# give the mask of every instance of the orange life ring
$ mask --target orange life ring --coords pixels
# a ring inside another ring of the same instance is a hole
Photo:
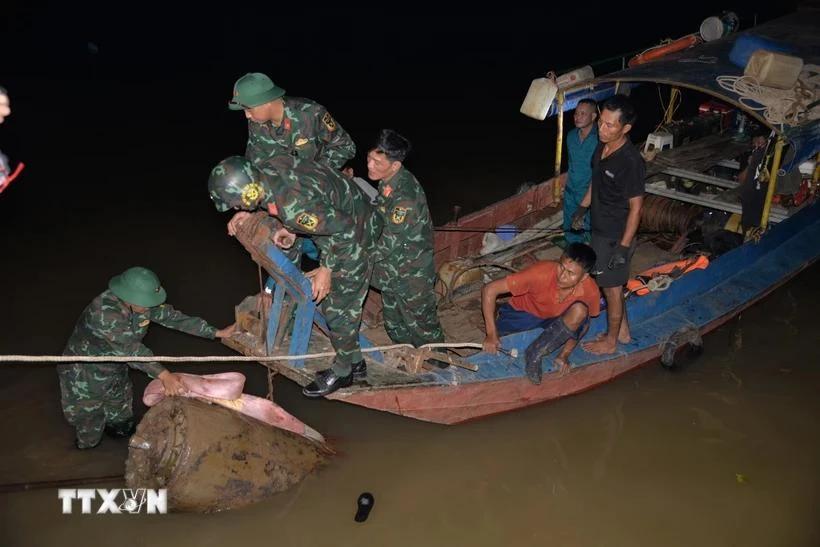
[[[626,287],[629,292],[639,295],[647,295],[651,290],[646,286],[650,279],[660,275],[666,275],[673,279],[677,278],[696,269],[705,269],[709,264],[708,258],[704,255],[699,255],[685,259],[671,262],[650,268],[644,271],[627,281]]]
[[[628,65],[630,67],[652,61],[669,54],[684,50],[695,45],[702,40],[695,34],[690,34],[669,43],[657,46],[646,51],[636,56],[629,60]]]

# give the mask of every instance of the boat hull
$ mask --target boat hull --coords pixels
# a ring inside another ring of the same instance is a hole
[[[630,299],[628,305],[635,340],[617,355],[602,360],[576,349],[573,370],[564,376],[554,372],[545,374],[541,384],[535,385],[522,376],[476,379],[463,372],[454,375],[450,384],[388,387],[339,391],[329,398],[416,419],[443,424],[456,424],[557,399],[593,388],[657,359],[662,353],[664,344],[673,334],[694,326],[703,336],[733,318],[787,282],[817,260],[820,250],[820,203],[814,202],[768,232],[759,243],[749,242],[718,258],[706,269],[693,272],[676,281],[667,291]],[[510,336],[509,344],[524,348],[535,335],[531,331]],[[588,337],[605,330],[605,313],[594,320]]]

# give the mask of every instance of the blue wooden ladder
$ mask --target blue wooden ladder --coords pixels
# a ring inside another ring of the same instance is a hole
[[[272,243],[268,243],[264,251],[271,263],[272,267],[265,266],[265,269],[275,282],[275,287],[268,319],[266,338],[266,354],[271,355],[275,354],[285,336],[290,318],[292,306],[295,306],[295,315],[288,352],[289,355],[300,355],[308,353],[309,343],[314,324],[325,333],[330,332],[327,323],[312,298],[312,287],[310,282],[300,270],[293,264],[289,258]],[[365,349],[375,345],[365,336],[360,333],[360,346]],[[304,368],[305,359],[288,361],[289,366],[296,368]],[[383,355],[379,352],[371,352],[368,356],[382,363]]]

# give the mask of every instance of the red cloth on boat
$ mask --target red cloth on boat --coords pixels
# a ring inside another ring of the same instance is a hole
[[[285,429],[325,444],[325,440],[322,435],[296,418],[268,399],[242,393],[246,377],[237,371],[217,374],[201,375],[175,373],[188,390],[185,396],[226,407],[278,428]],[[159,403],[165,396],[164,386],[161,380],[155,379],[147,385],[143,395],[143,402],[149,407]]]
[[[593,278],[589,276],[576,286],[571,294],[562,302],[558,302],[558,284],[559,264],[554,261],[541,261],[519,272],[508,275],[506,281],[513,296],[509,303],[515,310],[524,311],[543,319],[554,318],[564,313],[569,306],[575,302],[579,301],[587,305],[591,318],[600,314],[600,293],[598,287]]]

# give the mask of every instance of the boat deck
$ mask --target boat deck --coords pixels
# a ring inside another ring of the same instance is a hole
[[[481,344],[485,335],[480,299],[480,290],[485,282],[509,274],[508,270],[496,267],[480,268],[481,275],[476,282],[467,283],[454,292],[455,296],[440,300],[439,315],[445,335],[445,342],[454,344],[467,343]],[[425,363],[417,373],[407,372],[407,362],[401,352],[366,352],[365,356],[368,366],[368,380],[341,391],[347,394],[383,387],[434,385],[457,381],[453,376],[456,367],[441,368]],[[538,260],[554,260],[561,256],[562,248],[536,240],[511,253],[508,249],[507,254],[516,257],[506,264],[517,271]],[[269,368],[304,386],[311,381],[314,373],[328,367],[332,361],[332,357],[321,357],[306,360],[303,366],[296,366],[283,362],[268,363]],[[637,273],[657,264],[673,260],[678,256],[660,248],[648,240],[638,245],[632,263],[632,272]],[[380,324],[363,324],[361,331],[363,348],[387,346],[394,344]],[[244,337],[235,337],[227,343],[234,349],[246,354],[264,356],[264,342],[245,331]],[[314,325],[310,338],[308,353],[332,353],[332,345],[323,330]],[[451,353],[464,358],[480,353],[476,348],[451,348]],[[484,370],[479,366],[475,373],[477,379],[489,373],[488,378],[497,375],[497,371]],[[287,334],[280,342],[280,348],[288,348],[292,337]],[[272,350],[270,355],[287,355],[287,350]],[[499,304],[507,300],[501,297]]]

